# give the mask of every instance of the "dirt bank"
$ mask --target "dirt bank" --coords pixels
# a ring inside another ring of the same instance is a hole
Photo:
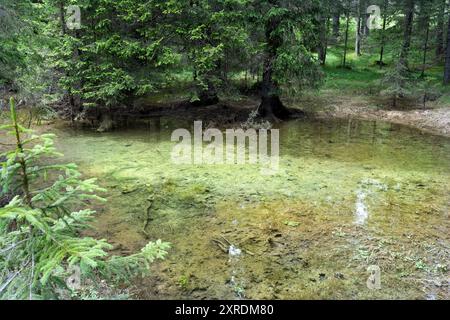
[[[420,103],[413,101],[406,102],[401,108],[394,110],[389,108],[389,102],[381,99],[369,96],[338,96],[327,95],[319,97],[313,97],[305,98],[300,104],[296,103],[290,104],[294,107],[304,108],[310,114],[319,118],[353,118],[367,120],[375,120],[395,123],[413,127],[425,132],[450,137],[450,105],[444,105],[437,102],[429,102],[425,110]]]
[[[306,95],[300,99],[290,99],[285,97],[283,100],[290,109],[306,111],[307,116],[315,118],[350,118],[368,120],[384,121],[409,126],[428,133],[450,137],[450,104],[437,101],[427,102],[425,109],[422,102],[412,100],[399,103],[399,108],[395,109],[390,108],[390,101],[376,96],[367,96],[338,94],[332,91]],[[130,106],[117,106],[108,110],[113,122],[112,128],[131,125],[135,121],[145,121],[155,117],[168,116],[193,121],[202,119],[206,127],[230,128],[246,121],[251,111],[256,109],[260,100],[256,97],[242,97],[235,100],[223,99],[216,105],[200,107],[196,107],[185,101],[175,101],[164,103],[160,101],[149,103],[137,103]],[[78,124],[90,126],[95,129],[101,127],[101,118],[98,112],[93,111],[80,117]],[[25,124],[30,122],[29,113],[26,106],[19,106],[18,108]],[[0,123],[8,122],[7,112],[1,112]],[[3,101],[2,111],[7,110],[7,102]]]
[[[321,92],[320,95],[305,97],[295,101],[285,100],[287,106],[291,108],[296,116],[295,111],[302,110],[306,112],[308,116],[315,118],[350,118],[383,121],[409,126],[425,132],[450,137],[450,105],[446,105],[437,101],[427,102],[425,109],[421,101],[410,100],[399,103],[399,108],[394,110],[390,106],[390,101],[376,96],[360,96],[338,95],[334,92]],[[256,109],[259,103],[259,99],[255,97],[245,97],[237,100],[229,100],[223,99],[219,104],[203,107],[195,107],[185,102],[179,102],[168,105],[145,105],[135,106],[125,112],[118,112],[117,120],[122,123],[124,113],[127,123],[129,119],[136,118],[162,116],[171,116],[184,119],[197,120],[203,120],[207,127],[227,127],[234,126],[246,121],[250,112]]]

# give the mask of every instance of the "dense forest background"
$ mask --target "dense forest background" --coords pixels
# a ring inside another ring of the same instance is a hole
[[[65,116],[80,120],[87,111],[95,109],[100,116],[120,105],[131,106],[137,98],[165,92],[183,92],[193,105],[210,105],[218,102],[220,98],[252,93],[260,96],[259,114],[284,118],[289,114],[279,97],[300,95],[308,89],[342,83],[352,86],[351,78],[359,77],[359,86],[377,81],[376,91],[391,96],[394,108],[398,100],[413,94],[422,94],[424,100],[445,93],[443,84],[450,84],[450,20],[447,0],[356,0],[261,1],[245,0],[208,1],[82,0],[78,1],[58,0],[31,1],[21,0],[2,0],[0,7],[0,85],[6,90],[16,92],[25,104],[47,110],[49,106],[64,106]],[[363,71],[376,70],[372,75]]]

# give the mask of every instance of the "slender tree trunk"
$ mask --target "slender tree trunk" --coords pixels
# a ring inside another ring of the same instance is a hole
[[[63,36],[67,34],[67,29],[65,15],[65,10],[63,1],[59,1],[58,6],[59,4],[59,12],[61,27],[62,34]]]
[[[438,13],[436,29],[436,52],[435,52],[437,61],[440,61],[444,55],[445,52],[444,47],[444,32],[445,26],[444,28],[445,23],[444,19],[445,15],[446,1],[448,0],[440,0],[439,12]]]
[[[450,14],[448,20],[447,35],[446,55],[445,63],[444,78],[444,84],[449,85],[450,83]]]
[[[320,41],[318,48],[318,53],[320,64],[324,66],[326,62],[327,51],[328,41],[328,34],[329,18],[322,17],[319,19]]]
[[[345,36],[344,47],[344,51],[342,67],[346,67],[346,60],[348,45],[348,36],[349,30],[350,14],[349,10],[351,9],[347,8],[346,17],[346,21]]]
[[[362,36],[361,29],[362,31],[361,22],[362,18],[361,13],[361,1],[358,1],[357,12],[356,20],[357,20],[356,26],[355,43],[355,54],[358,56],[362,55],[361,54],[361,44]]]
[[[368,4],[367,0],[364,0],[361,8],[362,24],[361,24],[363,36],[365,38],[369,37],[370,33],[370,30],[367,24],[367,21],[370,15],[370,14],[367,13]]]
[[[268,18],[265,24],[265,35],[267,46],[264,63],[262,87],[261,92],[261,103],[258,108],[258,114],[263,117],[271,117],[277,119],[287,119],[290,113],[288,109],[283,105],[279,96],[279,85],[273,77],[273,72],[274,70],[273,65],[277,57],[277,50],[283,45],[283,36],[276,31],[281,21],[280,17],[272,16]]]
[[[408,65],[408,58],[411,42],[412,28],[413,26],[414,8],[415,3],[414,0],[405,0],[405,11],[404,32],[403,43],[400,55],[399,63],[407,67]]]
[[[72,88],[69,88],[67,93],[68,95],[70,107],[70,115],[72,123],[74,122],[76,113],[76,110],[80,111],[81,107],[81,101],[79,97],[75,97],[75,96],[72,91]],[[68,32],[67,29],[65,14],[65,9],[63,0],[58,2],[61,28],[62,36],[66,36]],[[75,48],[73,54],[73,58],[74,60],[78,60],[80,53],[78,49],[79,48]],[[81,83],[76,86],[81,87]],[[66,75],[69,75],[68,71]],[[75,35],[78,36],[78,34]]]
[[[67,33],[67,28],[65,16],[65,10],[63,1],[59,1],[58,3],[59,7],[59,11],[60,21],[62,34],[63,38]],[[72,123],[74,122],[75,118],[75,99],[72,93],[72,91],[70,87],[68,90],[68,95],[70,107],[70,115]]]
[[[421,77],[424,77],[425,75],[426,63],[428,47],[429,33],[430,26],[429,23],[429,19],[427,19],[425,28],[426,28],[424,43],[423,54],[423,61],[422,68]]]
[[[385,44],[385,39],[386,35],[385,34],[386,30],[387,18],[387,14],[388,4],[389,0],[385,0],[384,5],[383,21],[381,37],[381,41],[380,56],[379,63],[380,69],[382,69],[384,64],[383,60]]]

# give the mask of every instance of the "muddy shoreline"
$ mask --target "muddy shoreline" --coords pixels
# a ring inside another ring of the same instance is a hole
[[[391,108],[390,101],[376,96],[358,96],[360,95],[348,96],[342,95],[338,97],[331,93],[327,93],[317,97],[306,97],[300,102],[294,102],[289,105],[295,108],[302,108],[312,116],[321,119],[331,119],[335,118],[342,119],[351,119],[374,121],[381,121],[408,126],[430,134],[450,137],[450,105],[445,105],[436,101],[432,102],[428,102],[424,108],[422,102],[413,100],[406,101],[396,109]]]
[[[406,107],[391,109],[386,101],[377,100],[373,97],[353,96],[332,97],[325,95],[318,98],[305,98],[291,102],[288,98],[286,104],[291,111],[293,119],[300,116],[321,119],[350,119],[376,121],[380,121],[408,126],[430,134],[450,137],[450,106],[440,105],[436,103],[429,103],[425,109],[419,104],[410,100]],[[192,105],[187,102],[180,101],[167,104],[137,105],[119,108],[114,118],[115,126],[128,126],[130,123],[144,121],[151,118],[165,116],[192,121],[202,120],[207,128],[216,127],[220,128],[235,127],[246,121],[250,112],[257,108],[259,101],[256,97],[247,97],[237,100],[224,100],[215,105],[198,107]],[[84,125],[98,126],[100,117],[93,121],[85,121]],[[93,119],[92,114],[89,119]]]
[[[314,114],[319,118],[327,118],[325,119],[338,118],[345,119],[352,118],[362,120],[383,121],[403,125],[414,128],[427,133],[449,137],[450,137],[450,107],[436,110],[410,110],[406,111],[394,110],[368,110],[363,107],[356,109],[344,107],[338,107],[333,110],[325,111],[320,111]]]

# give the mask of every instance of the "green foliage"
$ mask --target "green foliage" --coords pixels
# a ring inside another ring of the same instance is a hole
[[[411,77],[406,66],[401,63],[398,63],[395,68],[392,69],[387,72],[382,82],[385,86],[385,90],[381,93],[392,96],[393,101],[393,106],[395,107],[398,98],[403,98],[407,96],[411,93]]]
[[[328,66],[340,66],[343,56],[345,17],[348,12],[351,19],[346,53],[348,65],[357,70],[357,74],[342,72],[342,84],[333,84],[333,88],[348,87],[347,78],[355,75],[356,85],[362,89],[367,85],[364,70],[368,68],[390,70],[386,83],[387,92],[406,95],[402,72],[395,69],[404,38],[404,20],[405,0],[395,1],[374,0],[371,4],[380,6],[382,17],[386,17],[386,30],[361,31],[361,55],[353,54],[358,17],[363,29],[366,17],[363,13],[366,2],[318,0],[299,1],[257,0],[158,0],[154,1],[140,0],[61,0],[30,1],[24,0],[3,0],[0,6],[0,86],[5,83],[13,87],[28,106],[43,110],[58,102],[70,102],[74,117],[85,108],[132,104],[133,100],[142,96],[157,96],[177,85],[180,73],[186,74],[185,96],[198,101],[206,91],[205,96],[232,95],[238,90],[233,80],[245,78],[245,86],[250,78],[254,82],[261,80],[269,52],[276,47],[273,57],[269,58],[277,90],[287,95],[297,94],[309,87],[316,88],[322,84],[322,79],[338,79]],[[427,75],[435,65],[440,69],[434,77],[442,81],[442,54],[435,56],[439,35],[446,25],[445,0],[416,1],[413,29],[407,64],[411,73],[424,68]],[[68,5],[78,5],[81,9],[81,30],[71,30],[62,22],[68,22]],[[340,37],[335,37],[331,29],[333,14],[340,8]],[[327,66],[323,69],[319,66],[317,48],[327,49]],[[380,68],[374,64],[379,60],[383,43],[383,61],[389,65]],[[428,50],[423,50],[426,26],[429,26]],[[272,49],[268,39],[277,40]],[[273,30],[266,28],[273,22]],[[427,61],[423,67],[424,52]]]
[[[317,17],[321,12],[319,1],[311,0],[301,2],[295,1],[263,1],[258,3],[254,0],[253,4],[260,15],[256,17],[261,29],[265,33],[265,37],[260,39],[264,52],[265,56],[272,56],[270,63],[273,67],[273,80],[280,85],[280,89],[292,94],[302,91],[306,88],[312,87],[316,87],[322,82],[322,73],[318,62],[316,58],[313,54],[318,41],[315,36]]]
[[[95,104],[101,106],[108,106],[120,104],[131,95],[137,96],[156,91],[164,85],[169,79],[168,68],[179,61],[179,55],[166,43],[169,36],[164,17],[171,12],[172,3],[161,1],[150,2],[146,1],[120,1],[108,0],[99,2],[85,1],[80,5],[83,21],[89,21],[89,25],[82,23],[82,30],[66,30],[59,38],[59,44],[53,64],[64,72],[60,80],[61,87],[72,94],[79,96],[86,104]],[[54,3],[50,8],[56,13],[61,10],[58,3]],[[54,26],[54,33],[61,27],[61,21]]]
[[[82,180],[75,164],[45,164],[43,160],[60,155],[53,145],[53,135],[47,134],[37,136],[18,124],[13,100],[11,100],[11,124],[1,128],[10,129],[9,133],[16,137],[17,147],[4,155],[6,159],[2,164],[1,176],[2,194],[9,193],[16,194],[9,204],[0,209],[0,272],[0,298],[13,299],[25,299],[58,298],[62,290],[68,290],[66,280],[69,275],[68,270],[74,266],[79,267],[81,279],[100,278],[123,282],[148,271],[151,263],[156,259],[164,259],[170,244],[160,241],[150,242],[138,253],[126,257],[116,256],[108,257],[108,251],[113,248],[107,241],[81,236],[80,232],[87,227],[95,212],[89,209],[78,209],[86,206],[93,200],[104,200],[93,193],[105,191],[95,184],[95,179]],[[24,134],[31,135],[28,139],[22,140]]]

